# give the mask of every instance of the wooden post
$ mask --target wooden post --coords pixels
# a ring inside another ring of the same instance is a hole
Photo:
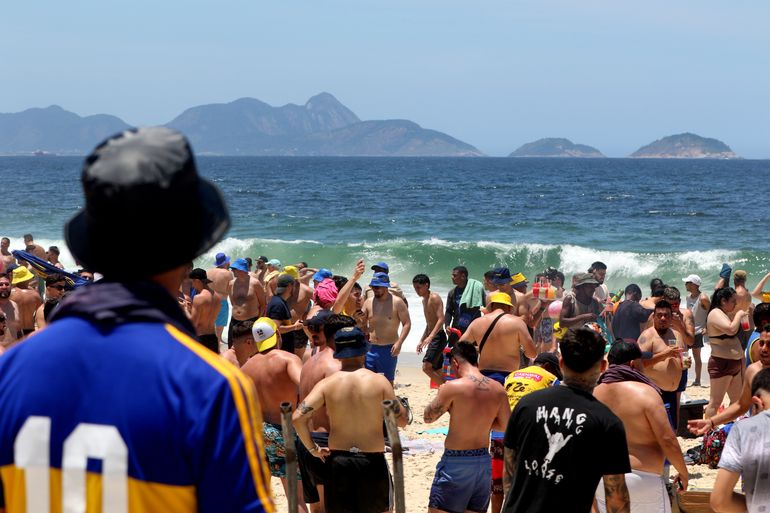
[[[295,441],[295,433],[292,422],[292,405],[288,402],[284,402],[280,405],[282,420],[282,431],[285,444],[286,459],[287,484],[288,494],[287,492],[288,510],[289,513],[297,513],[298,509],[297,486],[298,488],[297,475],[297,455]]]
[[[404,477],[402,455],[402,448],[396,421],[396,408],[403,408],[399,401],[385,400],[382,404],[383,406],[384,418],[392,451],[394,487],[395,489],[395,513],[405,513]]]

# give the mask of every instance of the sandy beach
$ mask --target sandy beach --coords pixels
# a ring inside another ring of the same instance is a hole
[[[428,379],[417,365],[417,355],[405,354],[400,360],[396,380],[396,395],[408,397],[414,413],[414,422],[400,431],[402,443],[411,448],[404,455],[406,511],[412,513],[427,511],[428,497],[436,465],[443,451],[444,435],[425,433],[427,429],[446,428],[449,424],[448,413],[433,424],[427,425],[422,421],[422,413],[425,407],[435,395],[436,391],[430,389]],[[690,489],[711,489],[718,471],[710,469],[705,465],[694,465],[688,467],[690,471]],[[287,511],[287,503],[280,481],[273,477],[272,485],[278,511]],[[686,392],[690,399],[708,399],[710,390],[706,387],[691,388]],[[680,437],[679,441],[683,451],[700,444],[700,438],[685,439]],[[705,362],[708,358],[708,352],[704,350],[704,375],[708,378],[705,369]]]

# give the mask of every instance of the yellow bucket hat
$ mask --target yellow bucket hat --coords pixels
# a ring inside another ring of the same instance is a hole
[[[20,266],[13,270],[12,275],[13,275],[12,284],[15,285],[28,281],[34,278],[36,276],[30,272],[28,268],[23,266]]]

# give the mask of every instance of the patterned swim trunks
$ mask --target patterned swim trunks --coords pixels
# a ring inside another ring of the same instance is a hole
[[[264,444],[270,470],[272,476],[282,478],[286,478],[286,451],[281,426],[263,421],[263,432]],[[298,467],[297,472],[298,480],[302,480]]]

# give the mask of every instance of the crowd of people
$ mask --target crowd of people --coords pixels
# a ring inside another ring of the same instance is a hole
[[[86,284],[76,288],[65,278],[56,246],[46,251],[25,235],[25,251],[51,264],[46,274],[9,251],[10,240],[2,238],[0,285],[0,510],[31,511],[52,498],[47,469],[63,470],[64,503],[124,504],[121,511],[157,510],[163,504],[176,511],[273,511],[268,476],[279,477],[288,496],[295,478],[300,511],[385,513],[394,507],[382,402],[394,400],[397,424],[403,427],[413,416],[408,399],[395,396],[398,358],[413,325],[402,285],[392,281],[387,261],[368,266],[361,260],[343,272],[260,256],[256,258],[219,253],[202,268],[190,263],[218,243],[230,225],[226,207],[217,189],[197,175],[187,140],[169,129],[153,128],[125,132],[100,144],[84,165],[85,208],[65,226],[66,239]],[[715,511],[762,511],[770,502],[770,303],[763,289],[770,273],[749,293],[746,272],[724,266],[711,296],[698,275],[684,276],[685,302],[678,287],[653,278],[647,297],[635,283],[614,294],[605,284],[608,268],[599,260],[567,281],[564,273],[550,267],[532,278],[501,266],[474,277],[463,264],[451,270],[452,287],[445,299],[431,289],[431,277],[417,273],[410,284],[422,303],[425,325],[417,344],[423,371],[438,390],[422,413],[425,424],[450,416],[444,450],[424,506],[431,512],[671,511],[671,495],[688,488],[689,474],[677,436],[681,394],[689,387],[702,387],[701,351],[708,343],[710,399],[703,419],[689,420],[689,430],[703,436],[740,417],[727,437],[710,503]],[[119,247],[114,232],[181,249],[145,266],[127,265],[113,250]],[[297,440],[285,440],[281,424],[281,404],[291,404]],[[85,474],[98,476],[104,493],[96,498],[73,484]],[[287,448],[297,445],[298,475],[287,475]],[[173,213],[192,197],[196,206],[182,225]],[[139,199],[146,206],[129,219],[121,209]],[[732,491],[742,477],[744,494]],[[688,383],[689,366],[694,365],[694,381]]]

